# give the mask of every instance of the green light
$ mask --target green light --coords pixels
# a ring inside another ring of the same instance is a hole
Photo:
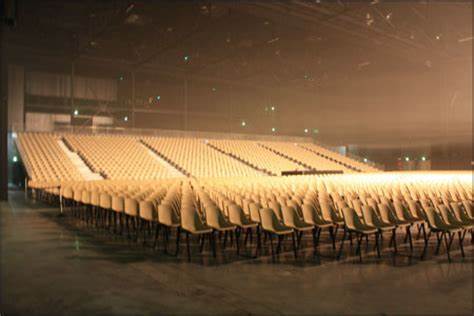
[[[17,161],[18,163],[18,158],[15,154],[15,157],[14,155],[12,161],[16,163]]]
[[[313,133],[316,134],[320,133],[319,132],[319,130],[317,129],[313,129]]]
[[[124,80],[124,76],[122,75],[120,75],[119,78],[120,81],[123,81]]]
[[[422,161],[426,161],[426,157],[424,156],[422,156],[421,159]]]
[[[156,95],[156,99],[158,102],[161,98],[161,97],[159,94],[157,97]]]
[[[190,58],[187,54],[185,57],[184,55],[184,60],[185,62],[189,61]]]

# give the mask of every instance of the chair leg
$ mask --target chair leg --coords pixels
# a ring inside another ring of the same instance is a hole
[[[362,255],[361,246],[362,240],[364,236],[363,234],[360,234],[360,236],[356,236],[357,238],[357,243],[356,254],[360,255],[359,256],[360,262],[362,262]]]
[[[397,254],[397,248],[396,233],[396,229],[397,228],[393,229],[393,234],[392,232],[393,237],[392,238],[393,240],[394,254]]]
[[[344,228],[343,236],[341,242],[340,248],[338,252],[338,254],[336,258],[338,261],[340,258],[342,253],[344,242],[347,234],[347,230],[348,229]]]
[[[205,237],[207,236],[203,235],[200,235],[198,240],[200,245],[200,249],[199,250],[201,254],[202,252],[204,247],[205,241]],[[211,245],[211,242],[209,238],[209,245]]]
[[[271,250],[272,259],[274,259],[274,255],[273,240],[273,236],[271,235],[274,235],[270,233],[269,235]]]
[[[213,257],[216,258],[216,244],[214,231],[213,230],[210,234],[211,245],[212,247]]]
[[[463,257],[464,259],[465,255],[463,247],[463,242],[466,232],[466,231],[463,232],[459,231],[458,234],[459,245],[461,250],[462,257]]]
[[[437,246],[435,252],[436,255],[438,255],[440,250],[441,245],[444,234],[445,233],[441,233],[441,236],[437,231],[436,235],[437,239]]]
[[[450,251],[450,249],[452,241],[452,237],[450,233],[444,233],[444,239],[447,253],[448,261],[451,262]],[[448,235],[449,237],[449,242],[448,239]]]
[[[261,249],[261,241],[260,230],[260,226],[257,226],[256,230],[257,238],[257,244],[255,253],[255,257],[257,257]]]
[[[190,248],[189,239],[189,232],[186,231],[186,242],[187,252],[188,262],[192,261],[191,260]]]
[[[175,256],[177,256],[179,252],[180,238],[181,232],[181,228],[179,227],[177,227],[176,238],[176,245]]]
[[[240,239],[241,229],[240,227],[238,228],[234,231],[235,236],[235,240],[236,244],[237,255],[239,255],[240,249],[239,250],[240,246]]]
[[[375,241],[377,253],[377,257],[379,258],[381,257],[380,253],[379,240],[379,233],[375,233]]]
[[[411,233],[411,226],[408,226],[407,229],[407,235],[410,247],[410,251],[413,252],[413,243]]]
[[[225,231],[224,234],[223,249],[227,248],[226,247],[227,240],[228,236],[228,231]]]
[[[334,227],[331,226],[329,229],[330,237],[331,237],[333,250],[337,249],[336,248],[336,243],[335,234]],[[337,231],[337,228],[336,229]]]
[[[293,232],[292,234],[292,238],[293,248],[295,260],[297,257],[297,248],[295,238],[295,232]]]
[[[281,245],[283,237],[282,235],[278,235],[278,241],[276,250],[276,254],[279,254],[281,249]]]
[[[159,223],[156,223],[155,238],[153,248],[156,249],[158,244],[159,237],[160,225]]]

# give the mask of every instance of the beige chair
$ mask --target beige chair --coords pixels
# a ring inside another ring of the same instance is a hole
[[[268,208],[264,208],[260,210],[261,224],[262,228],[269,236],[270,240],[272,257],[274,257],[273,236],[280,236],[291,235],[292,239],[294,255],[297,259],[297,252],[295,236],[294,230],[291,228],[282,224],[278,219],[275,213],[272,209]],[[279,239],[283,237],[278,237]]]
[[[460,225],[454,224],[450,224],[445,221],[440,214],[438,214],[432,207],[428,207],[424,209],[428,225],[430,229],[430,233],[428,239],[431,233],[435,233],[437,238],[437,245],[435,253],[438,254],[444,237],[448,260],[451,261],[450,250],[454,237],[456,233],[458,234],[459,244],[461,251],[462,256],[465,257],[463,246],[463,241],[465,234],[464,228]],[[425,256],[428,242],[425,242],[425,249],[424,247],[422,258]]]
[[[239,253],[240,233],[245,230],[245,236],[243,245],[246,246],[249,235],[250,235],[250,241],[252,241],[252,232],[253,228],[258,228],[258,223],[253,221],[247,217],[240,206],[236,204],[229,205],[229,221],[233,224],[240,228],[236,232],[236,242],[237,250]]]
[[[209,244],[211,245],[214,257],[216,257],[215,241],[213,229],[203,222],[200,217],[196,210],[190,207],[186,207],[181,210],[181,225],[182,229],[186,232],[186,243],[187,249],[188,261],[191,261],[191,256],[189,240],[189,234],[195,235],[202,236],[201,252],[204,244],[204,236],[208,236],[209,240]]]
[[[236,226],[229,222],[227,218],[225,218],[222,212],[218,207],[213,205],[209,205],[209,206],[205,208],[206,219],[207,225],[219,233],[219,235],[224,232],[224,237],[223,244],[222,248],[225,249],[227,241],[228,235],[229,233],[234,234],[236,229]]]
[[[368,224],[363,223],[353,208],[344,208],[343,211],[345,226],[344,232],[339,252],[337,259],[339,259],[342,253],[344,243],[347,233],[353,233],[356,235],[358,244],[356,251],[359,255],[360,261],[362,261],[362,257],[361,244],[363,237],[371,235],[375,235],[375,240],[377,251],[377,255],[380,256],[380,249],[378,241],[379,240],[378,236],[379,232],[376,227],[367,225]]]
[[[176,229],[176,246],[175,255],[177,255],[179,251],[179,244],[181,232],[181,219],[179,215],[173,208],[172,204],[168,203],[162,203],[158,208],[158,212],[157,216],[158,224],[156,227],[155,235],[154,250],[157,247],[160,228],[160,225],[163,226],[164,248],[164,252],[167,253],[169,238],[169,234],[171,229]]]
[[[318,240],[316,239],[320,236],[316,236],[316,231],[315,226],[304,221],[300,218],[296,211],[294,207],[290,206],[283,206],[282,209],[283,220],[283,224],[288,227],[292,228],[297,236],[297,249],[301,248],[301,243],[302,235],[306,232],[312,231],[313,241],[313,246],[316,252]],[[277,253],[279,253],[280,248],[281,244],[281,239],[283,235],[278,235]]]

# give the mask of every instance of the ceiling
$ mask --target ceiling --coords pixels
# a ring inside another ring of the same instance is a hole
[[[38,63],[62,60],[104,65],[110,73],[128,71],[163,74],[178,78],[182,76],[255,89],[262,89],[269,94],[286,91],[286,97],[281,97],[289,106],[281,106],[283,115],[292,115],[292,108],[308,114],[303,118],[295,116],[295,126],[317,124],[331,142],[341,143],[343,139],[361,143],[380,142],[373,138],[374,132],[397,141],[406,141],[406,136],[394,139],[394,133],[419,133],[419,140],[440,139],[436,126],[443,118],[445,99],[449,100],[455,89],[464,104],[449,124],[460,129],[452,137],[472,135],[472,2],[460,1],[445,2],[431,1],[330,1],[326,0],[304,1],[155,1],[84,1],[18,0],[18,24],[3,35],[12,58],[34,58]],[[371,129],[367,127],[367,120],[378,115],[384,123]],[[459,77],[455,88],[439,77]],[[440,97],[432,101],[429,91],[440,89]],[[293,94],[300,105],[293,107],[289,103]],[[311,114],[316,102],[319,111]],[[425,119],[423,114],[437,112]],[[381,102],[370,104],[375,99]],[[455,119],[463,120],[459,125]]]

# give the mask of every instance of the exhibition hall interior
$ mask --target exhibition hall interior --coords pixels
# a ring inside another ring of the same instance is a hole
[[[273,1],[5,0],[0,2],[0,315],[470,315],[474,314],[473,286],[474,234],[472,128],[472,1],[304,0]]]

